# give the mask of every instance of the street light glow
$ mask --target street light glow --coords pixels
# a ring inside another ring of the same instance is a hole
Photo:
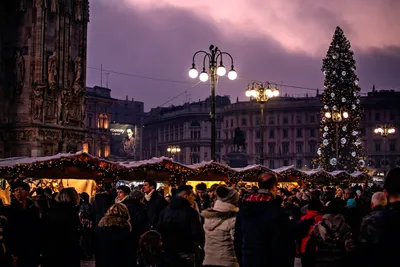
[[[189,71],[189,77],[193,79],[197,78],[198,74],[198,73],[197,69],[193,66]]]
[[[246,97],[251,97],[252,95],[252,91],[248,89],[247,89],[245,93]]]
[[[217,69],[217,75],[220,76],[224,76],[226,73],[227,72],[224,66],[222,65],[220,65]]]
[[[228,76],[228,78],[231,80],[235,80],[237,78],[237,74],[235,70],[233,68],[229,71]]]
[[[279,95],[279,90],[275,89],[271,92],[273,93],[273,97],[278,97]]]
[[[344,118],[348,118],[349,116],[348,112],[343,112],[343,116]]]
[[[208,80],[208,75],[204,70],[200,75],[199,77],[200,81],[205,82]]]

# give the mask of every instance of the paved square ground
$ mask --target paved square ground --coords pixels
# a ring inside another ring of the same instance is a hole
[[[81,263],[81,267],[95,267],[95,262],[93,261],[82,261]],[[301,267],[301,263],[300,259],[296,258],[295,262],[295,266],[293,267]]]

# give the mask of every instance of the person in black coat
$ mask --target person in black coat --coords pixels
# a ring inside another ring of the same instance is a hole
[[[164,208],[168,205],[168,203],[163,196],[159,195],[157,191],[157,185],[155,181],[150,179],[146,179],[144,182],[143,189],[144,194],[145,192],[145,202],[147,209],[149,221],[149,225],[151,229],[155,228],[157,225],[159,218],[160,214]]]
[[[170,205],[162,211],[156,230],[162,234],[164,249],[171,258],[172,266],[179,266],[183,267],[188,266],[193,266],[195,258],[196,247],[203,242],[202,230],[198,213],[191,206],[194,201],[194,193],[187,185],[180,185],[177,191],[177,194],[171,201]]]
[[[44,253],[44,262],[43,266],[48,267],[58,266],[59,267],[80,267],[80,261],[83,257],[83,252],[80,246],[80,240],[82,233],[82,227],[78,213],[78,205],[80,201],[79,195],[73,187],[61,189],[57,196],[55,205],[50,209],[45,222]]]
[[[277,187],[278,183],[276,175],[269,173],[261,174],[258,180],[259,189],[258,192],[244,196],[240,205],[236,221],[234,242],[236,255],[241,267],[252,267],[256,266],[271,267],[281,267],[294,266],[292,255],[294,236],[291,240],[290,231],[291,224],[287,215],[276,199]]]
[[[102,187],[100,192],[95,195],[93,207],[95,215],[95,224],[97,225],[101,219],[101,217],[102,219],[109,208],[114,202],[114,198],[112,194],[111,193],[112,189],[112,185],[109,183],[105,183]]]
[[[95,255],[96,267],[105,267],[128,266],[134,266],[134,258],[135,253],[133,241],[131,237],[131,232],[132,228],[129,222],[130,218],[128,209],[124,204],[116,203],[110,207],[105,216],[101,220],[98,225],[96,234],[97,238],[97,243]]]
[[[126,205],[128,209],[130,217],[130,223],[132,227],[132,231],[131,234],[134,246],[134,251],[137,251],[140,237],[147,231],[149,230],[149,222],[148,217],[147,210],[144,204],[144,193],[138,190],[133,190],[130,194],[126,202]]]
[[[40,219],[40,210],[28,196],[29,195],[30,187],[27,183],[20,181],[11,183],[11,189],[13,194],[13,198],[10,206],[6,209],[5,214],[8,221],[8,244],[7,248],[8,252],[12,257],[15,264],[19,267],[29,267],[37,266],[39,262],[41,245],[40,243],[31,243],[40,241],[40,236],[42,229]]]
[[[384,209],[373,214],[364,220],[360,230],[358,247],[359,257],[357,260],[360,266],[370,267],[375,266],[396,266],[400,260],[400,245],[399,241],[400,235],[400,168],[394,168],[389,171],[384,181],[385,194],[387,197],[388,203]]]

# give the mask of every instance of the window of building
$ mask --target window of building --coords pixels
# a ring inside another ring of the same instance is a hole
[[[310,143],[309,146],[309,152],[312,153],[316,152],[316,144],[314,143]]]
[[[275,117],[271,116],[269,118],[269,125],[274,125],[275,123]]]
[[[261,134],[260,130],[257,130],[256,133],[256,139],[260,139],[261,138]]]
[[[303,163],[302,159],[298,159],[297,162],[297,168],[300,169],[302,168]]]
[[[380,152],[381,145],[379,144],[381,143],[375,143],[375,150],[376,152]]]
[[[246,126],[247,125],[247,121],[246,118],[242,118],[242,124],[241,122],[242,126]]]
[[[296,120],[297,124],[301,124],[302,123],[302,119],[300,115],[297,115]]]
[[[235,120],[231,119],[231,127],[235,126],[234,125],[234,121]]]
[[[310,123],[315,123],[315,116],[314,115],[310,115]]]
[[[299,153],[303,153],[303,143],[299,142],[297,143],[296,144],[296,152]]]
[[[283,118],[283,124],[288,124],[288,118],[289,117],[285,116]]]
[[[395,116],[394,112],[390,112],[390,120],[393,120],[391,121],[395,120]]]
[[[275,168],[274,164],[274,160],[269,160],[269,167],[270,169],[274,169]]]
[[[396,152],[396,143],[392,142],[391,144],[390,142],[390,151],[394,152],[395,150]]]
[[[289,143],[288,142],[284,142],[283,144],[282,142],[282,152],[286,154],[287,153],[289,153]]]
[[[269,131],[269,138],[274,138],[274,130],[272,129],[270,130]]]
[[[288,129],[283,129],[283,138],[288,138]]]
[[[315,129],[310,129],[310,137],[315,137]]]
[[[206,152],[204,152],[204,158],[207,158],[208,157],[208,153]]]
[[[92,117],[88,117],[88,127],[91,128],[92,128]]]
[[[260,125],[260,117],[256,117],[256,121],[255,125]]]
[[[275,143],[269,143],[268,145],[269,149],[269,153],[272,154],[276,153],[275,152]]]
[[[109,124],[108,120],[108,116],[105,114],[100,114],[98,118],[98,128],[103,129],[108,129]]]
[[[380,113],[375,113],[375,119],[376,121],[380,121],[381,119]]]
[[[283,160],[283,164],[284,166],[288,166],[289,165],[288,160],[284,159],[286,160]]]
[[[257,155],[259,155],[261,151],[261,147],[260,143],[255,143],[255,151]]]
[[[225,120],[225,127],[228,128],[229,126],[229,121],[227,120]]]
[[[302,129],[297,129],[297,132],[296,137],[298,138],[302,138]]]

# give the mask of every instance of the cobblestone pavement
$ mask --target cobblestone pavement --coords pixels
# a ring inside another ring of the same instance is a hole
[[[81,267],[95,267],[95,262],[93,261],[82,261],[81,263]],[[295,262],[295,266],[293,267],[301,267],[301,263],[300,259],[296,258]]]

